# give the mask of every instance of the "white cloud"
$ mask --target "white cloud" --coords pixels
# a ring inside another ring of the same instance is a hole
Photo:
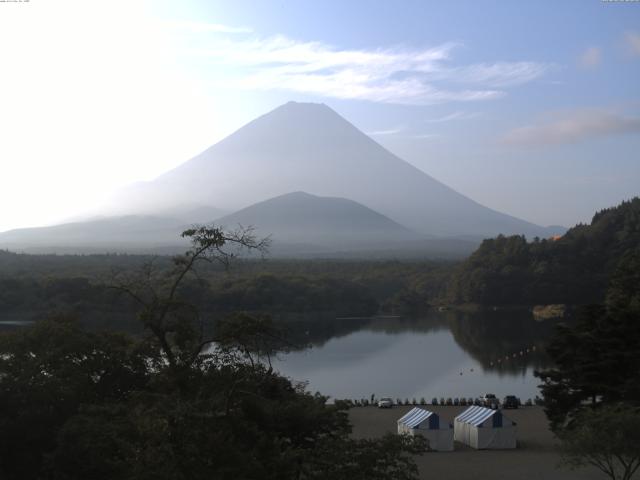
[[[585,50],[580,56],[578,60],[579,65],[584,68],[594,68],[598,66],[601,62],[602,58],[602,50],[597,47],[590,47]]]
[[[551,66],[547,64],[531,62],[503,62],[452,66],[452,52],[457,44],[447,43],[430,48],[412,49],[404,47],[377,49],[341,49],[319,42],[301,42],[279,35],[265,38],[255,37],[241,40],[236,37],[212,41],[207,48],[188,51],[191,55],[210,59],[213,67],[220,70],[215,86],[253,90],[283,90],[343,99],[354,99],[385,103],[424,105],[454,101],[473,101],[499,98],[505,94],[503,88],[528,82],[542,76]]]
[[[426,120],[430,123],[442,123],[451,121],[456,120],[463,120],[472,119],[480,116],[480,112],[471,112],[457,111],[450,114],[440,117]]]
[[[377,136],[394,135],[399,133],[403,131],[405,129],[401,126],[400,126],[393,128],[389,129],[367,132],[367,135],[372,136]]]
[[[636,32],[626,32],[625,37],[625,41],[628,48],[632,55],[636,56],[640,56],[640,34]]]
[[[538,78],[548,71],[554,68],[554,65],[543,63],[519,61],[521,62],[503,62],[475,64],[467,66],[455,68],[445,72],[444,78],[455,81],[485,85],[502,88],[519,85],[529,82]]]
[[[556,117],[545,123],[513,129],[503,137],[502,142],[509,145],[528,146],[541,146],[573,143],[597,137],[618,134],[640,134],[640,118],[627,116],[612,112],[597,110],[582,110]]]

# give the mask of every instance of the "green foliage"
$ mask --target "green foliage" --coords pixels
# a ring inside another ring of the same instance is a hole
[[[324,277],[314,278],[299,276],[289,276],[260,275],[248,278],[224,281],[212,292],[210,308],[219,311],[228,311],[240,307],[245,310],[256,311],[297,312],[316,312],[330,310],[344,316],[351,315],[369,315],[375,313],[378,308],[377,302],[365,288],[351,281]]]
[[[635,472],[640,466],[640,410],[623,405],[613,405],[582,412],[575,418],[575,427],[563,429],[560,435],[562,446],[563,459],[566,464],[574,468],[589,465],[596,467],[613,480],[630,480]]]
[[[594,216],[590,225],[577,225],[557,240],[535,239],[531,243],[521,236],[506,237],[501,235],[494,239],[484,240],[480,246],[456,271],[451,280],[447,294],[448,300],[453,303],[475,303],[491,305],[525,305],[561,303],[570,304],[585,304],[602,302],[610,275],[624,256],[637,249],[640,244],[640,198],[635,198],[616,207],[599,212]]]
[[[67,318],[48,319],[33,326],[0,336],[0,478],[11,480],[51,479],[56,480],[128,480],[291,479],[416,478],[417,469],[410,455],[425,451],[424,442],[394,436],[376,440],[351,440],[345,404],[327,405],[325,396],[311,394],[277,374],[257,359],[269,354],[283,339],[268,318],[239,314],[219,323],[209,338],[198,310],[181,296],[193,291],[196,264],[210,260],[225,265],[233,254],[226,247],[260,248],[261,243],[243,232],[228,233],[205,227],[185,232],[192,240],[192,250],[174,260],[172,268],[158,270],[151,261],[140,272],[118,276],[114,288],[127,294],[138,305],[140,322],[147,336],[137,339],[119,334],[87,332]]]
[[[127,401],[133,391],[143,388],[150,379],[151,370],[158,362],[158,356],[144,343],[136,342],[123,335],[111,333],[89,333],[81,330],[76,321],[65,318],[57,318],[41,322],[31,328],[0,336],[0,453],[0,471],[2,478],[34,478],[43,467],[44,453],[53,450],[57,433],[69,418],[77,414],[81,405],[94,403],[107,404]]]
[[[617,269],[614,273],[611,280],[610,287],[607,292],[606,303],[610,311],[617,312],[625,312],[640,315],[640,274],[640,245],[636,251],[628,252],[622,257]]]
[[[577,325],[573,327],[561,326],[548,349],[555,365],[553,369],[535,373],[543,380],[542,391],[545,398],[546,411],[553,429],[557,431],[572,423],[573,419],[583,410],[603,404],[623,403],[640,406],[640,313],[637,308],[637,300],[640,290],[640,283],[635,282],[637,270],[628,267],[638,265],[640,254],[625,257],[614,275],[607,296],[610,302],[607,306],[591,306],[584,309]]]
[[[329,313],[339,317],[371,315],[380,309],[396,313],[423,311],[442,296],[452,264],[434,264],[423,262],[405,262],[261,261],[252,260],[235,262],[233,272],[225,271],[222,265],[204,262],[198,266],[198,278],[189,277],[181,283],[180,298],[197,308],[205,316],[238,310],[267,312],[275,315]],[[168,258],[135,256],[27,256],[0,252],[0,312],[5,318],[30,319],[46,316],[53,312],[76,315],[93,328],[108,328],[134,331],[140,328],[135,321],[136,304],[132,299],[118,295],[109,287],[115,271],[119,277],[136,275],[141,280],[139,272],[151,264],[157,278],[169,273],[173,267]],[[2,255],[12,259],[3,265]]]
[[[89,333],[78,329],[76,322],[57,318],[1,337],[4,360],[0,365],[0,477],[10,479],[50,478],[70,480],[91,479],[145,479],[274,478],[353,478],[355,470],[360,470],[355,478],[415,478],[416,468],[409,455],[423,449],[420,444],[395,437],[378,440],[351,440],[344,405],[326,405],[326,398],[308,393],[256,362],[247,362],[244,355],[249,343],[240,339],[263,333],[255,321],[236,328],[242,332],[236,349],[231,344],[202,356],[198,361],[175,370],[164,362],[157,361],[158,350],[119,335]]]

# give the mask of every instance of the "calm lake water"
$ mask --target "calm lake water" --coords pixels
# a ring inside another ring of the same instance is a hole
[[[551,365],[543,350],[555,327],[555,321],[536,322],[529,312],[492,312],[479,313],[433,312],[420,317],[406,318],[341,319],[324,315],[286,318],[285,322],[288,335],[295,345],[308,347],[281,355],[272,363],[279,372],[295,381],[307,381],[309,390],[336,398],[362,399],[370,396],[420,400],[423,396],[429,403],[433,397],[476,397],[485,393],[493,393],[501,397],[511,393],[524,400],[537,396],[539,380],[532,375],[534,371]],[[0,331],[16,329],[32,323],[19,318],[1,318]]]
[[[476,397],[485,393],[494,393],[500,397],[509,394],[517,395],[524,401],[539,394],[537,386],[540,382],[533,375],[533,371],[550,365],[543,348],[554,329],[554,321],[538,322],[528,313],[497,312],[466,314],[448,312],[434,313],[421,318],[405,319],[337,320],[334,325],[321,331],[314,331],[313,326],[300,334],[307,335],[311,348],[280,355],[273,366],[286,376],[298,381],[309,381],[309,389],[332,397],[357,399],[388,396],[394,398],[425,398],[429,403],[433,397]]]
[[[34,322],[20,319],[7,319],[0,316],[0,332],[14,330],[15,328],[29,326]]]

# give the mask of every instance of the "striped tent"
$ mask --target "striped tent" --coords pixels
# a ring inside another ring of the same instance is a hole
[[[415,435],[420,435],[426,438],[429,442],[430,449],[438,451],[453,451],[453,430],[452,425],[447,422],[441,422],[439,416],[435,413],[421,408],[415,407],[397,421],[398,434]]]
[[[463,443],[477,449],[505,449],[516,448],[516,424],[502,414],[501,410],[495,410],[479,406],[473,406],[468,408],[454,419],[454,437],[456,441]]]

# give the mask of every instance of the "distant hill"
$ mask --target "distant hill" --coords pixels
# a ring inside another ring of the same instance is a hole
[[[202,204],[185,204],[181,205],[177,205],[164,209],[161,213],[163,217],[170,217],[178,220],[184,224],[202,224],[211,223],[221,217],[230,213],[230,211],[221,209],[215,207]]]
[[[337,248],[357,248],[401,243],[420,240],[421,236],[384,216],[354,201],[342,198],[319,197],[302,192],[294,192],[260,202],[227,216],[218,219],[217,223],[231,229],[237,225],[254,226],[258,235],[270,235],[274,244],[304,244]]]
[[[209,206],[194,204],[185,204],[168,208],[159,215],[134,215],[94,216],[51,226],[16,229],[0,233],[0,248],[27,253],[83,253],[145,253],[172,254],[183,251],[188,242],[180,237],[181,233],[193,224],[209,224],[229,212]]]
[[[169,211],[183,218],[136,215],[96,218],[86,221],[43,227],[20,229],[0,233],[0,248],[29,253],[106,253],[111,252],[173,254],[183,251],[188,242],[180,237],[181,232],[194,223],[213,223],[232,229],[242,226],[255,227],[257,236],[271,236],[272,244],[269,254],[274,257],[389,258],[405,257],[460,258],[470,254],[478,242],[451,239],[427,238],[354,201],[341,198],[319,197],[302,192],[294,192],[264,201],[218,219],[211,218],[219,211],[210,207]]]
[[[151,211],[154,207],[159,212],[174,205],[191,202],[213,205],[231,212],[292,191],[304,191],[315,195],[351,199],[416,232],[446,237],[469,237],[479,239],[503,233],[548,236],[565,230],[541,227],[485,207],[446,186],[388,151],[324,104],[311,104],[290,102],[256,119],[194,158],[150,182],[136,184],[120,192],[114,201],[113,209],[120,211],[133,208]]]
[[[456,303],[476,303],[492,305],[515,304],[525,305],[563,303],[582,304],[603,302],[606,289],[610,275],[628,253],[640,251],[640,198],[635,198],[620,205],[597,212],[589,225],[580,224],[568,230],[565,235],[555,240],[544,239],[528,242],[521,236],[501,236],[483,241],[479,248],[459,267],[453,276],[448,291],[449,300]]]
[[[189,226],[182,220],[166,217],[130,215],[128,216],[98,218],[92,220],[42,227],[17,229],[0,233],[0,248],[29,253],[85,253],[130,252],[130,253],[176,251],[177,247],[187,245],[186,241],[180,238],[180,233]]]

